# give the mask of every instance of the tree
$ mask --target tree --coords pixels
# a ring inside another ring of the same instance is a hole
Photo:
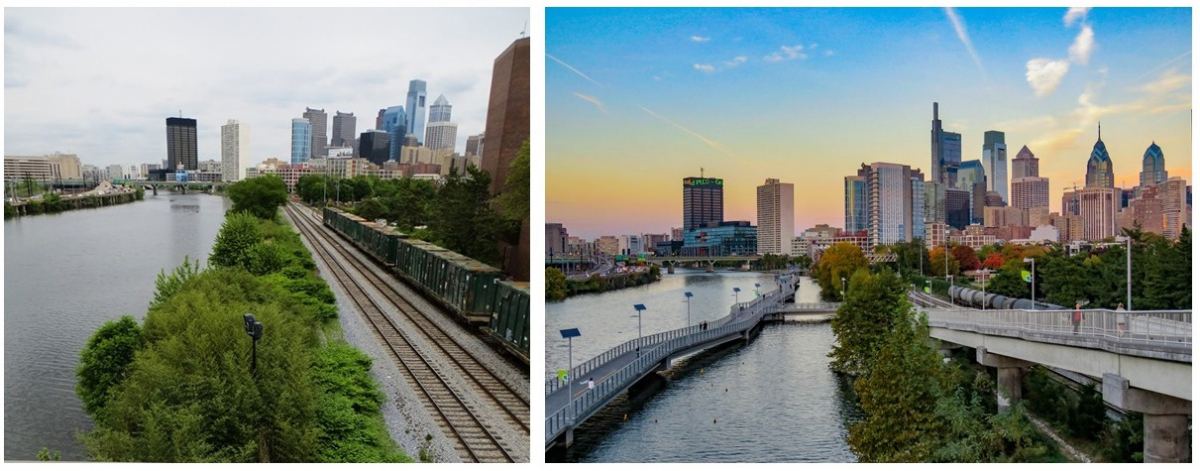
[[[497,198],[501,211],[506,218],[520,222],[529,216],[530,188],[530,169],[529,140],[526,139],[510,164],[510,168],[506,178],[504,190]]]
[[[452,172],[442,187],[438,190],[433,217],[432,231],[439,244],[448,249],[493,265],[498,264],[500,259],[496,241],[498,234],[504,232],[503,222],[488,203],[490,199],[489,189],[490,175],[474,166],[469,166],[465,177]]]
[[[868,264],[867,260],[860,250],[856,245],[846,242],[842,242],[833,245],[822,254],[814,274],[821,288],[821,297],[825,300],[841,300],[843,296],[842,289],[842,277],[848,278],[860,268],[866,268]]]
[[[1005,261],[1002,255],[994,252],[987,256],[983,263],[983,267],[993,270],[998,270],[1003,266]]]
[[[959,268],[959,261],[951,255],[947,257],[945,247],[937,247],[929,252],[931,273],[935,276],[939,277],[943,277],[947,276],[947,266],[951,275],[956,276],[960,273]]]
[[[835,371],[852,376],[865,376],[875,363],[874,356],[887,333],[899,322],[907,322],[910,306],[904,297],[906,290],[902,279],[887,271],[873,275],[866,268],[860,268],[850,279],[850,288],[846,301],[842,303],[831,324],[837,343],[829,354],[832,359],[830,367]]]
[[[233,203],[232,212],[247,212],[261,219],[274,219],[279,206],[287,203],[288,194],[286,185],[282,179],[275,175],[266,175],[259,177],[240,181],[229,186],[226,192]]]
[[[553,267],[546,267],[546,299],[550,301],[558,301],[567,298],[567,280],[565,274],[557,268]]]
[[[958,261],[959,268],[963,271],[972,271],[980,268],[981,264],[973,248],[966,245],[956,245],[951,248],[951,256]]]
[[[228,216],[220,229],[213,246],[209,261],[211,265],[222,267],[240,267],[249,270],[253,259],[250,250],[263,239],[258,222],[254,217],[247,213],[235,213]]]
[[[111,320],[103,324],[89,339],[80,354],[80,362],[76,369],[77,383],[76,390],[82,401],[86,413],[96,415],[103,409],[114,387],[124,381],[128,374],[130,365],[134,360],[134,355],[141,347],[143,343],[140,326],[131,316],[126,315],[117,320]]]

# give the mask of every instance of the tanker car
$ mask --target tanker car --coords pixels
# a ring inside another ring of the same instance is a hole
[[[954,302],[969,305],[976,308],[997,309],[1042,310],[1060,310],[1065,308],[1057,305],[1041,302],[1035,303],[1027,298],[1014,298],[993,293],[986,293],[974,289],[957,286],[952,286],[949,290],[949,295]]]

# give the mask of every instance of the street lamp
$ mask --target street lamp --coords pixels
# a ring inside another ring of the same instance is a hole
[[[1037,309],[1035,297],[1036,289],[1036,259],[1031,257],[1027,257],[1022,260],[1027,263],[1031,263],[1031,303],[1034,310]]]
[[[251,372],[252,374],[256,372],[256,345],[258,340],[262,337],[263,331],[263,326],[261,322],[256,322],[255,317],[251,314],[244,314],[244,327],[245,331],[252,339],[252,357]]]
[[[738,304],[738,293],[740,293],[740,288],[738,287],[734,287],[733,290],[734,295],[735,299],[735,305]]]
[[[560,329],[560,335],[568,340],[568,368],[566,378],[568,385],[568,398],[567,402],[568,408],[568,423],[573,423],[573,409],[571,406],[573,402],[573,394],[572,383],[573,379],[570,372],[573,367],[572,350],[572,338],[577,337],[581,335],[580,331],[576,328]]]
[[[761,287],[760,283],[755,283],[756,293],[756,297],[761,297]]]
[[[842,299],[843,303],[845,301],[846,293],[846,278],[843,276],[841,279],[843,287],[842,293]]]
[[[986,289],[986,285],[989,278],[990,270],[984,267],[983,271],[984,277],[982,282],[983,286],[983,310],[986,310],[987,306]]]
[[[640,346],[642,346],[641,320],[641,312],[647,309],[644,304],[635,304],[634,307],[637,312],[638,322],[638,341],[637,343],[638,355],[640,358]]]
[[[684,293],[685,297],[685,301],[687,304],[687,316],[688,322],[687,326],[691,327],[690,326],[690,300],[693,296],[693,292],[686,292]]]
[[[1131,298],[1131,247],[1132,237],[1124,236],[1127,248],[1126,252],[1127,256],[1127,300],[1124,308],[1129,311],[1133,310]]]
[[[952,288],[953,286],[953,279],[952,279],[948,269],[948,261],[950,254],[950,248],[949,240],[950,230],[947,228],[944,233],[945,233],[945,250],[943,255],[944,263],[944,273]],[[947,296],[951,298],[950,299],[953,306],[954,300],[952,296]],[[948,290],[948,295],[949,295],[949,288]]]

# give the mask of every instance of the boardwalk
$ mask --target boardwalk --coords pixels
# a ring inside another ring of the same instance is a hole
[[[739,339],[748,339],[750,331],[761,322],[766,315],[776,312],[783,302],[794,297],[797,278],[789,275],[780,290],[773,291],[755,300],[734,305],[729,315],[707,324],[706,329],[698,325],[659,333],[629,341],[572,368],[570,377],[574,384],[570,386],[556,378],[546,381],[546,415],[545,442],[548,450],[561,436],[569,445],[571,429],[591,416],[643,377],[668,367],[672,359],[682,355]],[[594,387],[588,390],[587,379],[593,379]],[[568,408],[568,390],[573,400]]]

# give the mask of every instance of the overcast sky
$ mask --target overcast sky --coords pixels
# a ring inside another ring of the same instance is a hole
[[[481,9],[59,9],[4,8],[4,154],[9,155],[40,155],[57,151],[77,154],[85,165],[160,163],[166,157],[165,118],[179,116],[197,119],[199,160],[220,160],[220,127],[231,118],[250,125],[251,153],[247,167],[271,157],[290,159],[290,123],[309,107],[326,109],[329,126],[336,111],[353,112],[357,118],[356,134],[374,128],[378,109],[404,104],[410,79],[427,80],[427,106],[443,93],[453,106],[452,120],[459,124],[456,150],[463,153],[467,136],[484,132],[494,59],[519,37],[529,18],[528,8]]]

